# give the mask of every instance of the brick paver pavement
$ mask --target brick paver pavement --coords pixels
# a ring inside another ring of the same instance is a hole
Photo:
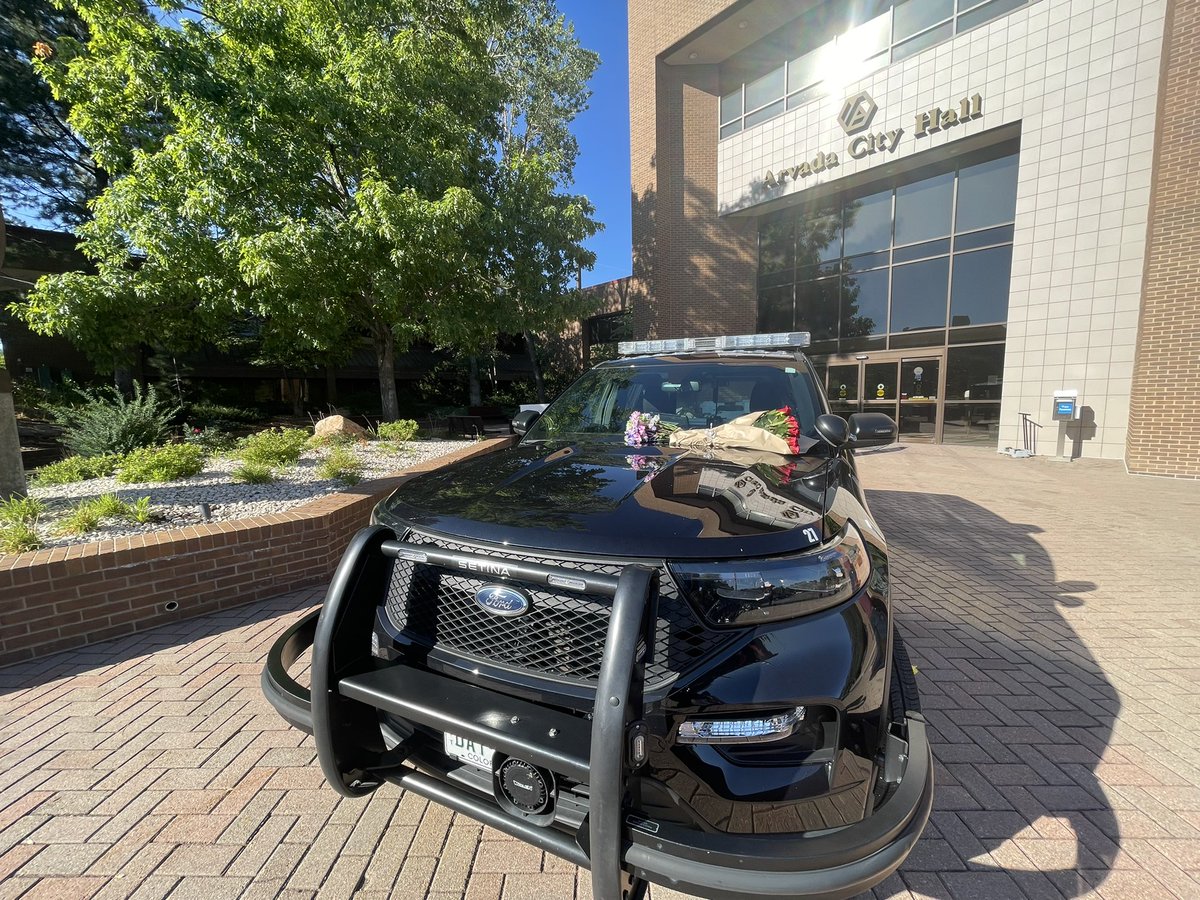
[[[1016,461],[973,449],[905,447],[863,456],[861,470],[892,547],[894,596],[934,733],[938,783],[937,807],[925,836],[901,872],[875,891],[878,896],[951,898],[1200,897],[1200,483],[1134,478],[1113,464]],[[292,897],[587,898],[589,881],[573,867],[388,785],[366,800],[340,800],[322,782],[311,740],[284,725],[259,694],[258,677],[267,646],[284,626],[319,601],[318,592],[309,591],[0,671],[0,898]]]

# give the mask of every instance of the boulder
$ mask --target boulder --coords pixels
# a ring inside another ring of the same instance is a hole
[[[366,429],[349,419],[341,415],[334,415],[319,419],[314,428],[315,436],[320,437],[338,434],[348,435],[360,440],[366,440],[368,436]]]

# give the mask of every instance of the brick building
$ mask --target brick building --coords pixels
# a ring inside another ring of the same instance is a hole
[[[1200,477],[1200,174],[1191,158],[1192,105],[1200,96],[1200,9],[1184,0],[629,0],[633,275],[601,289],[608,313],[625,310],[636,338],[797,329],[812,332],[811,354],[839,411],[885,410],[899,421],[902,440],[1020,446],[1022,412],[1041,425],[1039,453],[1126,459],[1131,471]],[[1078,417],[1056,416],[1053,393],[1077,391]]]

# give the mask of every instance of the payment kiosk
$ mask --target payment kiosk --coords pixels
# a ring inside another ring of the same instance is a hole
[[[1062,461],[1069,462],[1072,458],[1070,449],[1067,442],[1067,433],[1072,424],[1078,424],[1081,417],[1081,405],[1079,401],[1078,391],[1073,389],[1062,389],[1054,391],[1052,399],[1052,417],[1058,424],[1056,458]]]

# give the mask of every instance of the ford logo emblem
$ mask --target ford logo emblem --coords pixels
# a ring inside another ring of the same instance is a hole
[[[531,603],[530,598],[522,591],[498,585],[488,585],[478,590],[475,595],[475,603],[493,615],[513,617],[523,615],[529,610]]]

